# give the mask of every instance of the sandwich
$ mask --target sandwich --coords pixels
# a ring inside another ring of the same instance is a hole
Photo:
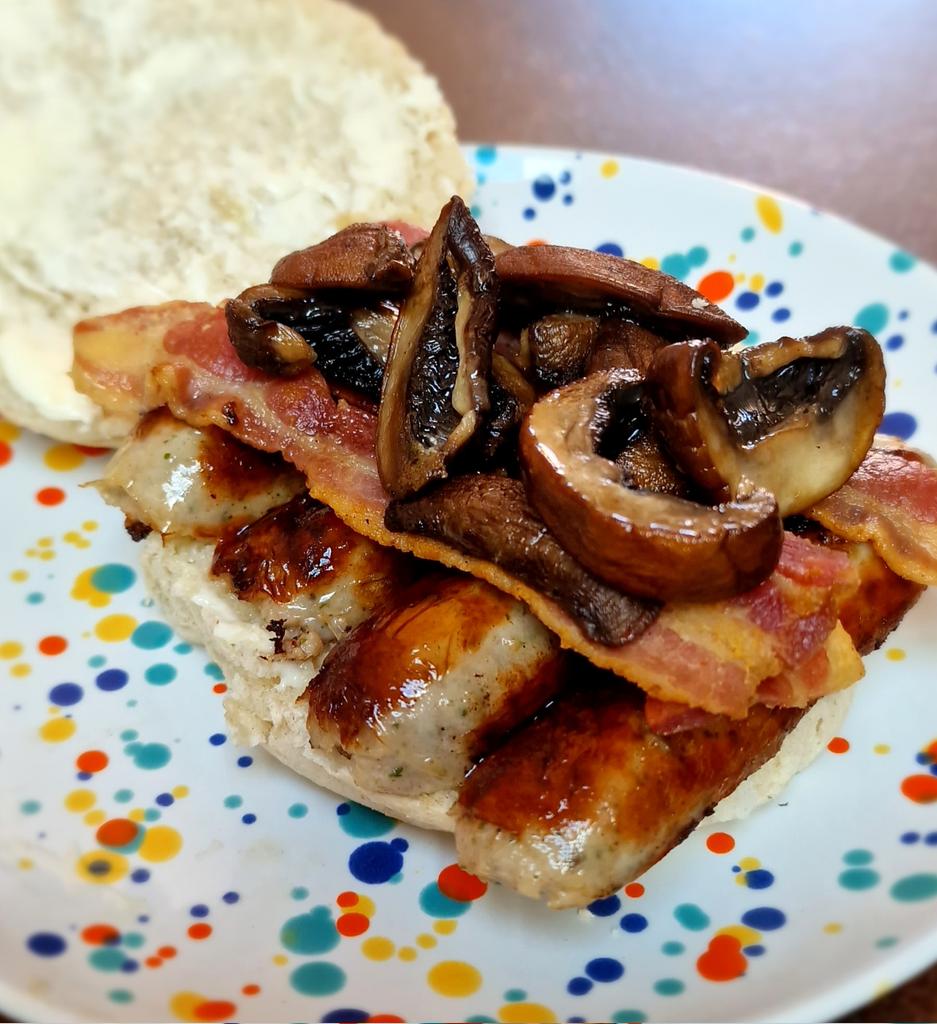
[[[428,233],[401,223],[359,223],[277,260],[267,280],[218,305],[180,301],[87,319],[75,326],[73,380],[81,394],[136,425],[96,486],[123,513],[154,595],[182,637],[203,644],[227,677],[226,717],[237,741],[260,746],[320,786],[418,826],[452,831],[463,868],[558,908],[584,906],[634,880],[714,810],[723,818],[748,814],[813,758],[840,724],[865,654],[880,645],[937,574],[937,471],[928,457],[877,433],[884,409],[885,364],[874,337],[850,326],[745,348],[745,328],[679,280],[619,257],[555,245],[517,246],[483,235],[462,200],[452,197]]]

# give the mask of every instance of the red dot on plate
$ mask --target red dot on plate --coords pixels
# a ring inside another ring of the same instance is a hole
[[[106,768],[109,763],[108,755],[102,751],[96,750],[90,750],[82,753],[76,759],[76,766],[79,771],[91,773],[96,773]]]
[[[0,467],[6,464],[12,459],[12,448],[5,442],[0,440]]]
[[[207,939],[212,933],[212,927],[206,923],[197,923],[190,926],[188,930],[188,935],[194,940],[200,940]]]
[[[68,645],[66,639],[60,636],[55,635],[51,635],[42,638],[38,644],[38,648],[41,653],[48,656],[54,656],[62,654],[66,649]]]
[[[218,694],[222,694],[227,691],[227,687],[225,683],[216,683],[212,688],[214,693]]]
[[[358,902],[358,896],[355,892],[347,891],[339,895],[336,900],[337,905],[342,908],[349,908],[355,906]]]
[[[261,990],[259,985],[253,984],[248,984],[242,987],[242,993],[246,996],[253,996],[258,994]]]
[[[61,489],[57,487],[46,487],[37,492],[36,497],[37,502],[45,506],[55,506],[61,504],[65,499],[65,492]]]
[[[716,832],[709,836],[706,841],[706,845],[709,851],[715,854],[726,854],[735,848],[735,842],[732,836],[723,832]]]
[[[339,933],[346,937],[354,937],[362,934],[367,931],[370,925],[370,921],[366,915],[359,913],[354,912],[341,915],[336,922],[336,928]]]
[[[627,897],[635,899],[644,895],[645,890],[643,885],[639,883],[631,883],[626,885],[624,891]]]
[[[475,900],[483,896],[487,890],[487,884],[475,876],[463,870],[456,864],[451,864],[443,869],[438,876],[437,884],[441,892],[446,896],[456,901],[467,902]]]
[[[172,946],[162,946],[157,951],[158,956],[164,959],[170,959],[176,956],[177,950]]]
[[[834,737],[829,742],[827,746],[830,752],[836,754],[845,754],[850,748],[850,744],[844,737]]]

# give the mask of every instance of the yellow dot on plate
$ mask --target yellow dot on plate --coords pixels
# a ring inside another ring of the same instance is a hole
[[[526,1024],[531,1021],[543,1022],[541,1024],[555,1024],[557,1017],[550,1009],[540,1004],[524,1002],[504,1004],[498,1011],[498,1020],[507,1024]]]
[[[91,520],[87,520],[82,525],[82,529],[88,532],[92,532],[98,529],[98,522]]]
[[[125,857],[113,852],[99,849],[86,854],[79,858],[76,867],[77,873],[86,881],[96,884],[108,884],[118,881],[126,875],[128,868],[128,863]]]
[[[275,965],[280,966],[285,966],[288,962],[288,956],[281,954],[277,954],[272,957],[272,961]]]
[[[410,962],[414,961],[417,957],[417,952],[413,947],[405,946],[398,949],[398,957],[401,961]]]
[[[651,256],[647,256],[638,261],[643,265],[653,270],[658,270],[660,266],[659,260],[655,257]]]
[[[128,819],[134,822],[140,823],[145,821],[145,809],[138,807],[130,810],[127,815]]]
[[[891,749],[890,744],[880,743],[874,746],[873,749],[874,753],[878,755],[886,755],[890,753]]]
[[[0,441],[9,442],[17,440],[21,433],[20,428],[11,423],[4,421],[0,421]]]
[[[358,893],[357,902],[354,907],[354,912],[362,914],[370,919],[374,915],[376,908],[374,903],[371,899],[364,895]]]
[[[394,943],[387,938],[375,936],[364,941],[361,946],[362,953],[369,959],[375,961],[385,961],[389,959],[393,956],[395,949]]]
[[[29,858],[24,858],[18,859],[18,867],[22,870],[29,870],[33,868],[34,862]]]
[[[424,949],[429,949],[435,947],[437,944],[437,939],[433,936],[427,933],[418,935],[415,941],[417,945]]]
[[[751,276],[749,282],[749,289],[755,292],[760,292],[764,285],[764,275],[760,273],[756,273]]]
[[[894,647],[888,649],[886,652],[886,656],[890,661],[897,662],[903,661],[906,657],[906,653],[904,649]]]
[[[29,573],[25,570],[15,570],[10,573],[10,579],[14,582],[25,582],[29,577]]]
[[[730,253],[727,258],[727,262],[732,263],[736,262],[737,257],[735,253]]]
[[[38,556],[40,560],[47,561],[53,560],[56,556],[54,550],[49,549],[45,549],[40,551]]]
[[[191,991],[181,991],[173,994],[169,1002],[169,1006],[172,1014],[176,1019],[194,1024],[203,1019],[199,1014],[199,1008],[208,1001],[201,994]]]
[[[136,619],[130,615],[122,614],[113,614],[103,617],[94,627],[95,635],[101,640],[107,642],[123,642],[130,637],[137,625]]]
[[[441,995],[453,998],[462,998],[473,994],[481,987],[482,977],[478,970],[470,964],[460,961],[442,961],[431,968],[427,975],[427,982],[434,991]]]
[[[102,809],[98,808],[90,811],[84,816],[84,822],[90,826],[100,825],[106,818],[106,814]]]
[[[777,201],[769,195],[759,195],[755,201],[756,212],[763,225],[772,233],[779,233],[783,226],[783,214]]]
[[[49,447],[44,456],[44,461],[47,467],[53,470],[63,472],[72,470],[82,465],[86,457],[71,444],[60,444]]]
[[[53,538],[46,536],[38,539],[37,543],[38,547],[43,548],[47,548],[53,546]]]
[[[456,929],[458,923],[454,920],[441,920],[434,923],[433,928],[438,934],[445,935],[452,934]]]
[[[823,926],[823,931],[827,934],[833,935],[841,933],[843,926],[837,922],[829,922]]]
[[[186,798],[189,794],[189,787],[182,785],[174,787],[171,791],[172,795],[176,798]]]
[[[85,811],[94,806],[96,799],[95,793],[88,789],[75,789],[66,795],[63,802],[67,810],[77,813]]]
[[[18,657],[23,651],[23,645],[15,641],[0,642],[0,659],[12,659]]]
[[[741,283],[745,281],[746,275],[738,272],[734,275],[736,283]]]
[[[74,735],[76,728],[75,722],[71,719],[67,718],[54,718],[46,722],[39,730],[39,735],[45,742],[54,743],[62,742],[67,740]]]
[[[31,668],[28,664],[20,662],[13,665],[10,669],[10,674],[15,677],[22,678],[31,674]]]
[[[751,857],[745,857],[739,860],[739,867],[744,871],[749,871],[759,869],[762,863],[757,858]]]
[[[180,833],[173,828],[162,825],[157,825],[148,829],[138,852],[139,857],[150,862],[160,862],[169,860],[176,856],[182,848],[183,842]]]
[[[599,168],[601,176],[605,178],[611,178],[617,175],[619,171],[619,162],[613,159],[607,159],[601,164]]]
[[[761,933],[754,929],[744,925],[731,925],[718,930],[716,935],[727,935],[737,939],[742,947],[759,944],[762,938]]]

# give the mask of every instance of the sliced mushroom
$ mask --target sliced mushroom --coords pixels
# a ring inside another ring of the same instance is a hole
[[[590,250],[548,245],[515,247],[499,254],[496,260],[497,270],[506,298],[533,300],[550,306],[580,310],[603,309],[610,303],[623,304],[638,317],[678,338],[709,336],[725,346],[744,339],[748,330],[693,289],[672,277],[633,261]]]
[[[530,350],[535,378],[542,388],[549,389],[566,384],[582,376],[595,346],[599,333],[599,323],[596,317],[573,313],[558,313],[545,316],[531,324],[522,333],[527,335],[524,343]]]
[[[613,318],[602,320],[597,340],[586,369],[586,373],[617,368],[630,368],[645,373],[658,349],[667,343],[665,339],[644,327],[632,322]]]
[[[404,497],[421,489],[427,482],[446,476],[448,462],[478,431],[489,408],[488,382],[495,327],[497,292],[494,258],[462,200],[454,196],[443,209],[424,247],[410,292],[403,304],[393,334],[378,416],[377,461],[382,484],[393,497]]]
[[[566,551],[529,506],[522,482],[504,476],[469,475],[453,479],[412,500],[392,502],[385,513],[385,526],[390,530],[416,533],[442,540],[470,555],[492,561],[523,582],[556,601],[575,619],[588,637],[600,643],[618,646],[637,638],[657,616],[658,603],[636,599],[615,590],[594,577]]]
[[[646,430],[640,375],[630,369],[600,372],[552,393],[535,404],[521,430],[521,459],[530,503],[565,548],[592,573],[609,584],[629,593],[666,600],[717,600],[751,589],[772,572],[780,553],[783,531],[774,497],[762,490],[748,490],[731,503],[710,507],[675,496],[625,487],[619,467],[603,454],[614,436],[613,450],[641,437]]]
[[[373,223],[360,223],[351,225],[319,243],[283,257],[274,267],[270,280],[273,285],[312,290],[347,289],[387,293],[403,293],[411,283],[414,269],[414,259],[402,236],[386,225]]]
[[[686,473],[718,501],[735,497],[745,482],[774,493],[783,516],[803,511],[839,488],[856,469],[868,451],[883,414],[885,371],[880,347],[870,333],[855,327],[836,327],[802,339],[785,338],[739,352],[721,352],[714,343],[696,341],[665,347],[656,355],[648,375],[647,385],[655,422],[676,461]]]
[[[516,440],[517,429],[537,397],[536,391],[514,361],[496,351],[492,354],[489,413],[472,454],[477,455],[480,464],[487,466],[505,449],[512,451],[517,447],[509,443],[512,439]]]
[[[362,297],[356,293],[314,295],[304,290],[268,285],[249,288],[225,307],[229,338],[245,365],[276,375],[295,374],[315,363],[328,380],[351,388],[377,401],[384,370],[380,358],[381,336],[392,330],[394,307],[382,302],[369,308],[354,306]]]

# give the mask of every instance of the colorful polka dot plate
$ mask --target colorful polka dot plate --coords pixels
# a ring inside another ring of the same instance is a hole
[[[873,656],[842,735],[775,805],[724,831],[705,826],[639,882],[581,912],[555,913],[461,873],[449,838],[410,829],[316,790],[255,751],[236,749],[226,736],[221,707],[225,684],[216,667],[173,636],[139,582],[134,550],[116,514],[80,485],[100,472],[101,454],[41,440],[0,423],[0,525],[3,537],[0,638],[0,1007],[25,1018],[68,1020],[472,1020],[476,1021],[809,1020],[836,1016],[902,980],[937,956],[937,699],[933,686],[937,595],[927,594],[883,650]],[[884,345],[889,371],[887,429],[937,453],[937,273],[884,241],[796,202],[691,171],[630,159],[550,150],[481,147],[470,151],[480,178],[475,210],[487,230],[512,240],[546,238],[637,258],[688,281],[750,325],[753,339],[851,321],[875,332]]]

